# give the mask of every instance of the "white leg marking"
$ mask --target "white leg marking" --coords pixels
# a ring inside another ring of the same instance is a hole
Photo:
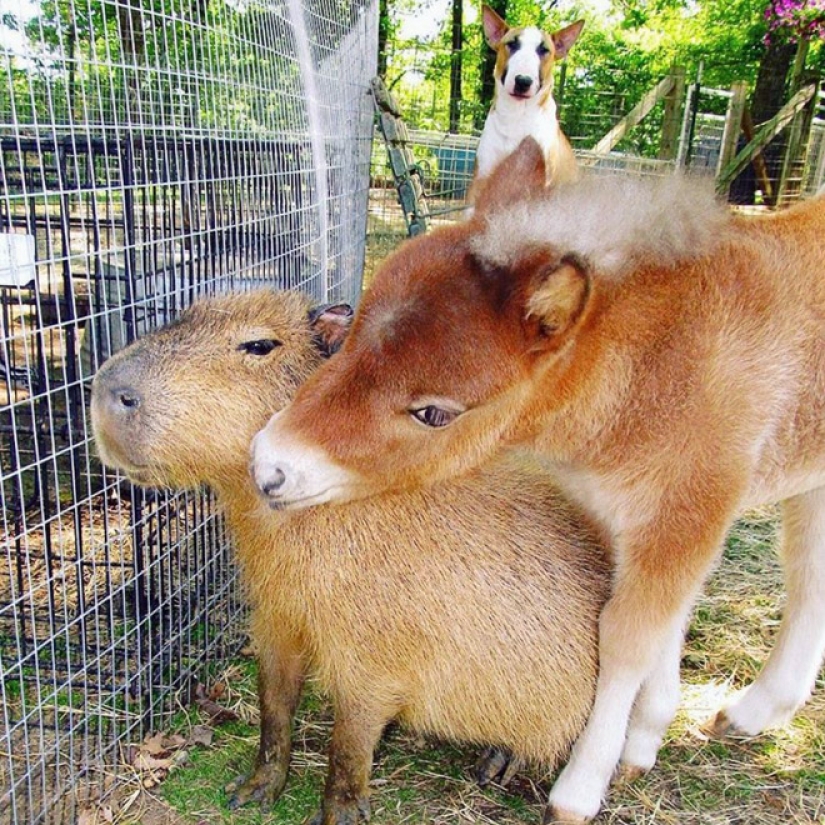
[[[597,815],[622,750],[628,718],[642,678],[638,673],[607,667],[602,663],[594,706],[584,731],[576,742],[567,765],[559,776],[549,796],[549,803],[556,813],[575,819],[588,820]]]
[[[784,501],[783,509],[784,545],[783,558],[787,595],[787,601],[777,641],[760,675],[724,712],[728,722],[739,732],[746,735],[756,735],[766,728],[786,723],[810,695],[825,652],[825,487]]]
[[[633,709],[620,762],[632,773],[636,771],[645,772],[653,767],[664,736],[675,715],[680,699],[680,663],[684,631],[683,622],[676,625],[654,668],[642,686]]]

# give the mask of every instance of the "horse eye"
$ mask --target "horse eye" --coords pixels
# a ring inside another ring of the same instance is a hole
[[[428,405],[421,408],[410,410],[410,414],[418,421],[429,427],[438,428],[446,426],[454,421],[461,413],[455,410],[449,410],[432,405]]]
[[[262,339],[243,343],[238,346],[238,350],[251,355],[260,356],[266,356],[276,348],[282,345],[282,342],[274,339]]]

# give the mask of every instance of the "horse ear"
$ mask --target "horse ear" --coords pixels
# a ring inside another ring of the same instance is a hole
[[[349,331],[354,313],[352,307],[345,303],[315,307],[309,311],[310,326],[313,332],[316,343],[323,354],[327,356],[333,355],[341,346]]]
[[[485,37],[491,48],[496,49],[509,28],[506,22],[491,8],[484,3],[482,6],[482,20]]]
[[[522,200],[527,196],[544,190],[546,185],[546,164],[544,154],[539,145],[533,137],[527,137],[522,140],[518,147],[495,167],[489,176],[478,182],[478,189],[475,199],[475,214],[483,214]]]
[[[590,277],[587,265],[575,255],[562,258],[561,262],[539,268],[532,278],[528,290],[525,311],[526,319],[537,322],[540,335],[545,342],[556,344],[572,330],[582,316],[590,297]]]
[[[560,60],[564,58],[578,38],[585,23],[583,19],[575,22],[564,28],[553,33],[551,36],[555,50],[555,58]]]

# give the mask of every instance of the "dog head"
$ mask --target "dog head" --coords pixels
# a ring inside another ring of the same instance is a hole
[[[535,27],[512,28],[490,7],[482,5],[483,27],[488,44],[498,53],[494,72],[497,84],[501,84],[501,91],[515,99],[530,100],[543,90],[552,88],[552,74],[555,61],[564,58],[578,37],[585,22],[580,20],[558,31],[548,34]]]

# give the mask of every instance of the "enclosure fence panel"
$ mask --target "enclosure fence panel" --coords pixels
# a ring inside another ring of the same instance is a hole
[[[0,823],[72,822],[107,791],[123,746],[163,727],[199,680],[245,640],[245,618],[242,595],[221,518],[208,491],[185,494],[136,490],[100,465],[88,429],[89,384],[102,360],[145,332],[172,319],[199,295],[262,286],[301,288],[320,300],[355,300],[360,292],[365,246],[372,116],[368,91],[377,49],[377,0],[31,0],[3,6],[0,18],[0,523]]]

